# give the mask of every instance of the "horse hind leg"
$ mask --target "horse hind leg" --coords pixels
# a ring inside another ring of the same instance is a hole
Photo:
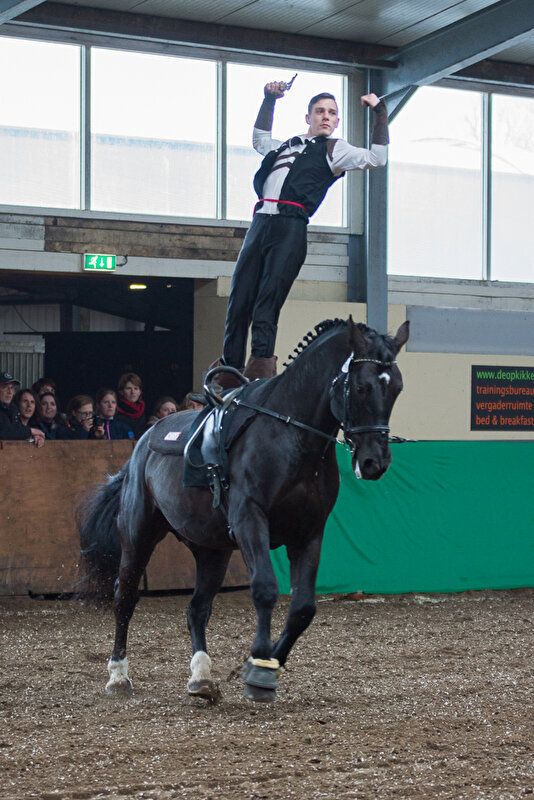
[[[220,691],[211,678],[211,660],[207,652],[206,635],[206,628],[211,615],[213,599],[221,587],[231,554],[231,550],[219,551],[196,547],[193,551],[197,570],[195,590],[187,610],[188,628],[190,632],[193,654],[190,664],[191,674],[187,687],[189,695],[206,699],[213,704],[220,698]]]
[[[122,535],[122,552],[119,573],[116,583],[113,605],[116,623],[114,650],[108,663],[109,680],[106,685],[106,694],[132,694],[133,686],[128,673],[128,659],[126,655],[128,631],[130,621],[136,606],[139,595],[138,589],[141,578],[156,544],[165,536],[168,527],[162,517],[158,520],[152,515],[144,515],[135,527],[135,535]]]

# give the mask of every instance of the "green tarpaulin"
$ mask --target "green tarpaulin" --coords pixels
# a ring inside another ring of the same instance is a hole
[[[351,469],[350,456],[340,445],[338,451],[341,485],[337,503],[327,523],[317,583],[317,592],[403,593],[408,592],[442,592],[534,586],[534,442],[438,441],[392,444],[393,463],[380,481],[372,482],[356,479]],[[289,593],[289,571],[285,547],[271,553],[281,593]]]

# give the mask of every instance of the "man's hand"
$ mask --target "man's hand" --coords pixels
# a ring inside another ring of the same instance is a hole
[[[44,433],[41,429],[35,428],[31,428],[31,433],[35,443],[36,447],[42,447],[45,442],[45,437]]]
[[[277,99],[284,96],[285,88],[286,83],[282,82],[275,82],[277,81],[266,84],[264,88],[264,94],[266,98],[273,98]]]
[[[371,93],[366,95],[361,96],[361,102],[364,107],[368,107],[373,108],[378,105],[381,101],[379,97],[375,93]]]

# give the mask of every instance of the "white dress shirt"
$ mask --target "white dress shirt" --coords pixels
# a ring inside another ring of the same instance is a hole
[[[349,170],[358,169],[364,170],[384,166],[387,162],[388,145],[372,144],[370,149],[362,148],[351,145],[342,139],[336,139],[331,158],[327,153],[325,158],[333,174],[337,176]],[[306,134],[299,134],[300,143],[291,144],[279,155],[274,164],[271,172],[266,178],[263,189],[263,198],[279,199],[282,187],[289,170],[297,155],[303,151],[310,140]],[[253,146],[256,151],[264,156],[281,145],[281,141],[272,138],[271,131],[265,131],[258,128],[253,128]],[[277,202],[264,202],[262,207],[256,213],[279,214]]]

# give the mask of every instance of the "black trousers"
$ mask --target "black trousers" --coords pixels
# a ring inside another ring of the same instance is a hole
[[[246,235],[237,261],[232,280],[226,318],[223,352],[224,361],[227,365],[241,368],[245,362],[248,329],[251,324],[251,352],[254,357],[273,357],[280,311],[306,257],[307,245],[307,221],[299,217],[256,213]]]

